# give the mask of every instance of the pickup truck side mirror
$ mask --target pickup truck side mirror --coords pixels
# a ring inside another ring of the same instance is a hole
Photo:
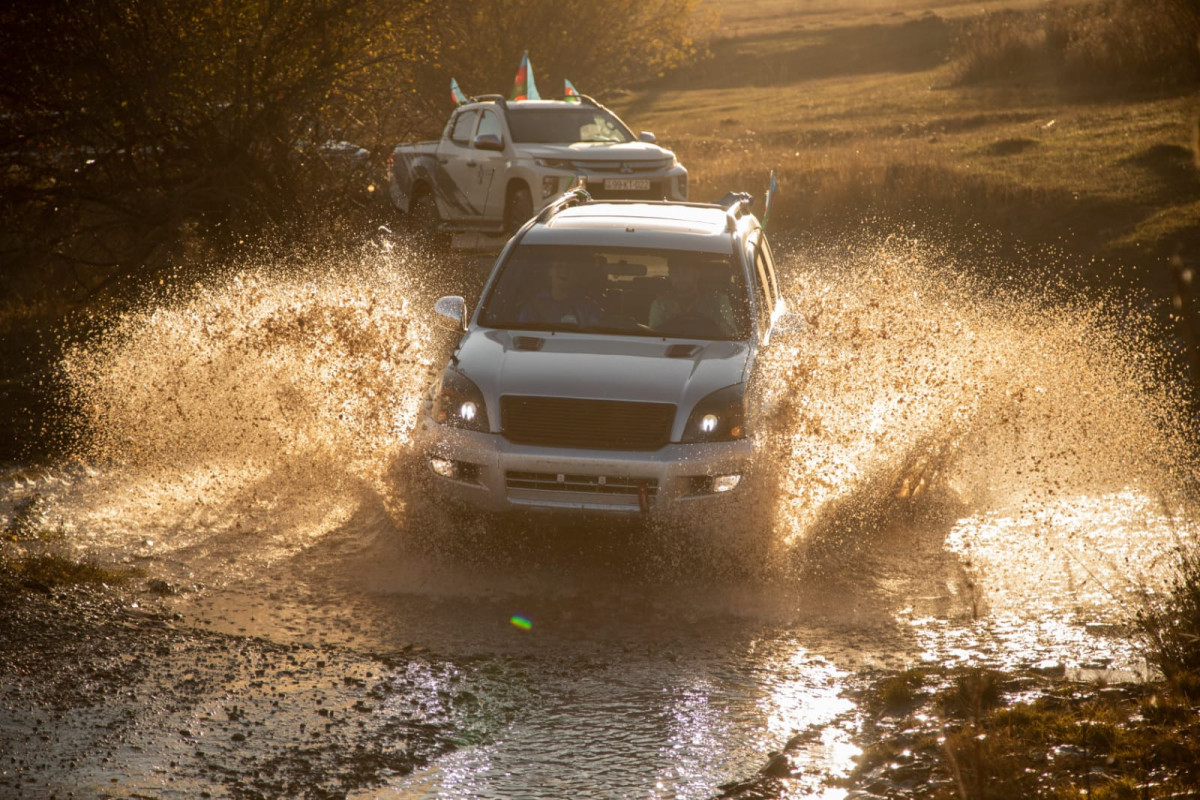
[[[504,144],[501,138],[497,135],[484,133],[476,136],[473,142],[473,146],[477,149],[491,151],[503,151]]]
[[[638,134],[638,140],[642,142],[652,144],[656,143],[656,137],[653,132],[643,131]]]
[[[444,296],[435,301],[434,308],[435,313],[446,319],[438,319],[439,325],[461,331],[466,331],[466,310],[465,299],[460,296]],[[448,320],[453,320],[453,325],[449,324]]]

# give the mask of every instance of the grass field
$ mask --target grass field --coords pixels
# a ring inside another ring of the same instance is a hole
[[[1196,87],[1067,82],[1052,72],[1028,71],[964,85],[954,57],[971,22],[1009,9],[1033,16],[1044,4],[1027,0],[919,2],[912,0],[751,0],[739,3],[723,0],[713,6],[720,16],[707,60],[608,100],[631,124],[654,132],[690,169],[693,199],[711,200],[731,189],[764,192],[771,168],[777,169],[781,189],[773,215],[775,226],[837,231],[870,214],[903,220],[980,226],[1028,243],[1054,242],[1076,252],[1145,265],[1163,264],[1177,249],[1194,258],[1200,249],[1200,184],[1192,155],[1198,107]]]

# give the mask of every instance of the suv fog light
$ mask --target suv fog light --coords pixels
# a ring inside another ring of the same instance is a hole
[[[558,186],[559,182],[557,177],[551,177],[547,176],[542,178],[542,197],[546,198],[558,193]]]
[[[742,476],[736,474],[730,475],[714,476],[712,480],[712,491],[715,493],[721,493],[731,491],[739,485]]]
[[[477,484],[480,476],[480,465],[471,463],[431,456],[429,460],[430,469],[436,474],[447,479],[459,482]]]

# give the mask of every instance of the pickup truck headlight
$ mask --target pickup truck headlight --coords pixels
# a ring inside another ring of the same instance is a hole
[[[434,392],[433,414],[434,420],[438,423],[469,430],[487,432],[489,428],[485,402],[482,393],[474,382],[456,370],[447,368]]]
[[[546,168],[560,170],[574,170],[574,163],[569,159],[547,158],[535,158],[535,165]]]
[[[736,384],[716,391],[701,399],[694,408],[686,425],[681,441],[687,443],[725,441],[730,441],[746,438],[745,384]]]

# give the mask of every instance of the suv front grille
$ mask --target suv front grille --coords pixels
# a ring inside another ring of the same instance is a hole
[[[502,434],[510,441],[521,444],[603,450],[646,451],[657,450],[668,442],[675,411],[674,404],[506,395],[500,401]]]

